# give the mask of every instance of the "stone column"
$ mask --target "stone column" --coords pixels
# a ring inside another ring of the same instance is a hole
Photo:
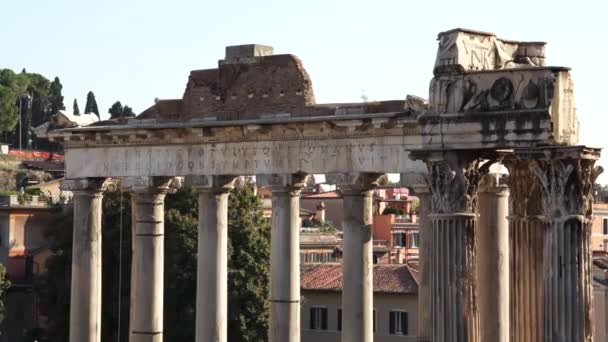
[[[597,177],[601,172],[601,168],[594,168],[595,161],[599,158],[600,150],[577,146],[567,147],[537,148],[515,152],[520,159],[535,160],[532,169],[540,183],[545,225],[543,265],[543,311],[542,328],[544,341],[573,342],[588,342],[593,340],[592,271],[592,259],[590,243],[593,196],[593,188]]]
[[[101,342],[101,328],[102,250],[101,246],[102,236],[101,226],[102,212],[102,196],[106,179],[67,179],[62,182],[62,189],[73,192],[73,207],[74,222],[71,281],[70,318],[70,327],[69,342]]]
[[[431,152],[422,151],[413,153],[412,157],[426,161],[429,171],[428,183],[431,194],[432,247],[433,255],[431,269],[431,304],[433,328],[431,342],[476,342],[481,341],[479,337],[479,319],[477,293],[475,241],[477,217],[475,213],[477,201],[476,197],[478,182],[489,166],[480,167],[480,161],[474,157],[478,154],[465,151],[443,151]]]
[[[235,176],[194,176],[186,180],[198,191],[199,219],[198,246],[196,316],[196,342],[227,342],[227,312],[228,308],[227,299],[227,272],[228,268],[227,264],[228,252],[227,248],[228,236],[228,200],[229,192],[233,187]]]
[[[300,250],[299,241],[301,221],[300,216],[300,191],[305,185],[306,175],[279,175],[257,176],[257,184],[270,187],[272,194],[271,262],[270,315],[270,342],[300,342]]]
[[[531,169],[531,162],[527,160],[520,160],[510,157],[504,160],[509,170],[510,204],[509,226],[510,288],[510,318],[511,342],[535,342],[542,341],[542,291],[544,236],[544,224],[542,220],[542,197],[539,184]]]
[[[432,223],[429,217],[429,213],[431,209],[431,197],[428,186],[425,180],[428,175],[420,175],[417,177],[407,177],[406,174],[401,174],[401,185],[412,188],[419,199],[419,272],[420,276],[418,288],[418,336],[421,342],[429,342],[432,334],[431,288],[430,279],[432,260]]]
[[[133,223],[133,246],[132,257],[130,331],[129,342],[161,342],[163,338],[163,292],[164,270],[164,198],[169,189],[171,178],[165,177],[129,177],[123,179],[123,187],[131,192]]]
[[[373,216],[373,189],[377,184],[380,174],[327,174],[328,183],[336,184],[343,195],[344,220],[343,233],[343,258],[342,262],[343,276],[342,307],[342,341],[357,342],[373,342],[373,246],[372,230]]]
[[[477,237],[477,272],[480,324],[480,341],[509,342],[510,333],[509,270],[509,231],[508,226],[509,198],[509,191],[504,175],[492,173],[483,177],[478,190],[478,207],[479,217]]]

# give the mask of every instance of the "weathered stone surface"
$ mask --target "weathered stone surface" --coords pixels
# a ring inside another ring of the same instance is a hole
[[[299,141],[244,143],[223,143],[192,146],[121,146],[97,148],[74,148],[66,151],[66,175],[71,178],[82,176],[120,176],[209,175],[224,174],[229,175],[278,174],[303,172],[311,174],[338,172],[349,170],[355,172],[387,172],[397,173],[415,171],[424,171],[424,164],[410,160],[407,149],[408,139],[404,137],[387,137],[385,138],[366,138],[349,140]]]
[[[545,42],[518,42],[501,39],[491,33],[462,29],[455,29],[438,34],[439,46],[434,70],[435,74],[458,73],[469,71],[538,66],[543,66],[545,62]]]
[[[469,132],[470,144],[476,141],[486,145],[491,144],[499,146],[515,146],[520,141],[537,141],[545,144],[554,142],[559,143],[576,144],[578,140],[578,122],[575,111],[572,81],[568,70],[564,68],[532,68],[485,72],[474,72],[465,74],[436,76],[431,82],[430,95],[430,114],[421,120],[423,134],[435,132],[448,138],[447,144],[455,143],[460,133]],[[436,118],[428,118],[429,115],[440,116]],[[449,126],[443,124],[451,121]]]

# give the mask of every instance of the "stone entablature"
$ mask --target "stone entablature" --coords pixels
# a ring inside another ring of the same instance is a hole
[[[439,33],[438,36],[439,46],[434,70],[434,74],[459,73],[477,70],[488,70],[534,66],[545,66],[545,42],[521,42],[502,39],[491,33],[459,28]]]
[[[178,176],[223,174],[227,175],[291,173],[303,172],[312,174],[339,172],[350,170],[357,172],[391,172],[398,173],[423,172],[425,168],[423,163],[409,159],[409,151],[421,148],[421,142],[415,119],[392,114],[386,115],[342,116],[342,120],[314,119],[289,119],[280,124],[270,119],[247,122],[207,123],[201,123],[187,127],[176,123],[131,125],[110,127],[97,126],[55,131],[50,134],[51,139],[64,142],[66,149],[66,177],[71,178],[86,176],[110,176],[114,177],[147,175],[152,176],[171,175]]]
[[[544,145],[553,143],[574,144],[578,142],[578,124],[574,104],[573,85],[568,68],[544,67],[471,72],[460,74],[437,75],[432,79],[430,88],[429,111],[420,119],[422,134],[427,136],[425,143],[432,145],[441,140],[445,145],[471,147],[477,142],[479,147],[494,147],[519,146],[519,142]],[[446,139],[436,139],[441,135]],[[467,137],[461,137],[465,132]]]

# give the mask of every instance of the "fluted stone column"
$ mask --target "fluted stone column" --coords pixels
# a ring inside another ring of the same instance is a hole
[[[343,276],[342,305],[342,341],[357,342],[373,342],[373,241],[372,234],[373,212],[373,189],[377,184],[380,174],[331,174],[327,176],[328,183],[336,184],[343,195],[344,220],[343,233],[343,258],[342,262]]]
[[[132,258],[130,331],[129,342],[161,342],[163,338],[163,299],[164,263],[164,198],[169,189],[171,178],[163,177],[128,177],[123,180],[123,187],[131,192],[133,223],[133,245]]]
[[[228,238],[228,201],[229,191],[233,188],[234,176],[194,176],[187,178],[187,182],[193,186],[198,192],[199,217],[198,238],[197,275],[196,322],[196,342],[227,342],[227,288],[228,282],[227,278]]]
[[[102,279],[102,248],[101,244],[102,238],[101,224],[102,214],[102,200],[105,183],[105,179],[70,179],[62,181],[62,189],[74,192],[73,200],[74,206],[73,210],[74,218],[73,225],[74,229],[73,238],[70,311],[70,327],[69,342],[101,342],[101,313],[102,305],[101,301]]]
[[[539,183],[531,169],[531,161],[508,158],[505,163],[509,170],[510,206],[509,225],[510,281],[510,318],[511,342],[537,342],[542,341],[542,292],[544,237],[544,224],[542,220],[542,196]]]
[[[433,327],[431,341],[436,342],[481,342],[479,335],[479,317],[477,296],[476,261],[476,226],[477,222],[476,205],[477,188],[480,177],[487,172],[487,166],[480,167],[480,161],[476,158],[476,154],[465,151],[444,151],[432,152],[420,151],[411,154],[415,158],[425,161],[429,170],[428,182],[431,195],[432,247],[433,255],[431,269],[431,306]]]
[[[300,342],[300,253],[299,242],[301,221],[300,216],[300,191],[305,185],[306,175],[271,175],[257,176],[257,185],[268,186],[272,192],[271,269],[270,274],[271,278],[270,299],[270,342]]]
[[[432,334],[432,328],[431,291],[430,277],[432,264],[432,223],[429,217],[429,213],[431,209],[431,195],[426,180],[427,175],[419,175],[416,177],[409,177],[405,174],[401,174],[401,186],[408,186],[413,189],[415,194],[419,199],[419,270],[418,301],[418,336],[421,342],[429,342]]]
[[[509,231],[508,226],[509,198],[509,190],[503,175],[491,173],[484,176],[479,186],[478,195],[478,207],[479,219],[477,233],[477,265],[478,297],[480,321],[480,341],[509,342],[510,335],[509,266]]]
[[[538,148],[515,152],[520,159],[535,160],[531,168],[539,181],[543,199],[543,208],[545,227],[543,265],[543,317],[542,321],[543,341],[552,342],[588,342],[593,340],[592,269],[592,259],[590,243],[593,196],[593,188],[597,177],[601,172],[601,168],[594,168],[595,161],[599,158],[600,150],[576,146],[570,147]]]

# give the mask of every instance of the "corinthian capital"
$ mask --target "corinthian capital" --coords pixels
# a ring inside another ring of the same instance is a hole
[[[477,191],[481,178],[488,173],[492,161],[482,163],[483,159],[479,158],[479,153],[468,151],[431,151],[433,152],[421,151],[412,154],[414,158],[423,160],[427,164],[428,172],[426,180],[432,196],[432,212],[436,214],[461,213],[475,213],[477,202]]]

